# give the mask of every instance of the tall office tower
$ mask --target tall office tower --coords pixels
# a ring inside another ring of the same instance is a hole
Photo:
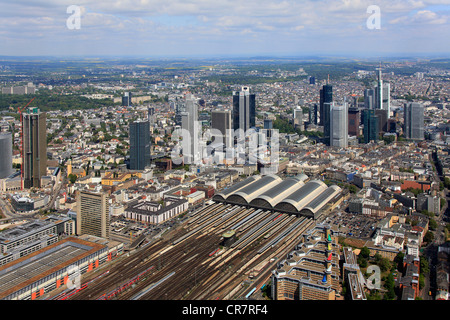
[[[293,111],[293,119],[294,125],[296,124],[301,125],[302,123],[303,115],[303,111],[301,107],[295,107]]]
[[[12,174],[13,173],[12,166],[12,134],[9,132],[2,132],[4,133],[0,133],[0,179],[2,179],[6,178]]]
[[[229,110],[221,111],[215,110],[211,112],[211,128],[219,130],[221,133],[222,141],[226,148],[233,148],[233,136],[231,118],[231,111]]]
[[[250,128],[255,127],[256,121],[256,98],[255,94],[250,94],[250,90],[249,87],[242,87],[241,91],[237,91],[233,92],[233,130],[243,129],[244,133]]]
[[[331,103],[333,100],[332,90],[332,86],[327,83],[320,91],[320,102],[319,106],[320,120],[319,125],[324,126],[324,120],[326,116],[325,114],[324,105],[326,103]]]
[[[273,129],[273,120],[269,119],[264,119],[264,121],[263,128],[266,129]]]
[[[378,118],[378,130],[381,134],[382,133],[388,132],[387,123],[389,117],[388,116],[388,111],[383,109],[381,110],[377,109],[376,111],[375,109],[375,114]]]
[[[185,162],[190,164],[197,163],[200,158],[199,137],[200,131],[198,119],[198,106],[197,101],[192,94],[187,94],[185,97],[185,112],[181,113],[182,119],[182,129],[187,131],[189,134],[189,139],[184,139],[188,137],[183,137],[183,153]]]
[[[39,108],[28,108],[26,112],[22,114],[22,122],[23,138],[22,143],[23,145],[22,158],[23,178],[24,188],[39,187],[41,186],[41,177],[46,175],[47,165],[47,144],[46,121],[46,113],[40,112]]]
[[[151,144],[149,125],[149,122],[147,121],[138,120],[130,124],[129,129],[130,151],[130,170],[144,170],[146,166],[150,166],[151,158],[150,150]]]
[[[390,83],[383,83],[382,98],[382,109],[387,111],[387,118],[391,117],[390,116]]]
[[[424,140],[424,108],[422,104],[414,102],[404,104],[404,134],[407,139],[418,140]]]
[[[375,89],[375,109],[383,109],[383,84],[381,67],[376,70],[378,70],[377,85]]]
[[[316,104],[309,106],[309,124],[312,124],[317,125],[318,123],[318,105]]]
[[[310,76],[309,79],[309,84],[314,85],[315,85],[316,81],[315,83],[315,77],[314,76]]]
[[[365,89],[364,92],[364,108],[367,109],[374,109],[375,105],[375,90],[373,89]]]
[[[87,234],[108,239],[109,238],[110,230],[109,198],[106,192],[100,192],[78,191],[76,195],[77,207],[77,235]]]
[[[132,103],[131,100],[132,93],[130,92],[124,92],[124,95],[122,97],[122,106],[127,107],[131,106]]]
[[[175,121],[176,125],[181,125],[182,123],[182,112],[183,114],[186,110],[185,102],[184,99],[179,99],[181,98],[176,97],[173,102],[175,109]]]
[[[371,109],[364,109],[363,111],[364,127],[363,131],[364,135],[364,143],[368,143],[371,141],[377,141],[378,139],[379,132],[378,130],[379,126],[378,122],[378,118],[375,114],[375,110]]]
[[[323,106],[323,112],[321,116],[321,119],[323,119],[324,135],[324,144],[328,146],[330,146],[331,140],[331,114],[332,102],[325,102]]]
[[[345,101],[342,105],[338,105],[333,102],[331,106],[330,121],[330,145],[337,147],[346,148],[348,145],[348,105]]]
[[[352,136],[358,136],[359,134],[360,114],[359,109],[354,107],[348,109],[348,134]]]
[[[153,107],[148,107],[147,111],[148,113],[148,121],[150,125],[150,127],[153,127],[155,124],[155,118],[154,120],[155,114],[155,108]]]

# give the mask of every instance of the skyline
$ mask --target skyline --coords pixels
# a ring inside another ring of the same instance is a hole
[[[271,0],[238,2],[229,0],[213,1],[198,0],[182,1],[154,1],[114,0],[98,2],[86,0],[77,1],[16,1],[12,3],[0,0],[3,9],[0,15],[0,56],[60,56],[75,57],[98,56],[154,57],[267,56],[307,56],[311,55],[355,57],[389,57],[408,54],[414,56],[450,56],[450,43],[441,40],[450,37],[450,0],[415,1],[373,1],[365,0],[279,1]],[[368,9],[372,4],[380,8],[380,29],[369,29],[367,23],[372,15]],[[74,21],[69,19],[74,12],[67,9],[75,4],[80,10],[79,29],[69,29],[68,25]]]

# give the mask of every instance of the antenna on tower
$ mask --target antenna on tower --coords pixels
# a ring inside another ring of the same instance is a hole
[[[327,84],[329,84],[330,78],[329,80],[329,75],[328,73]]]

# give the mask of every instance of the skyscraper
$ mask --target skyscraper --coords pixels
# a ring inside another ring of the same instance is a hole
[[[12,166],[12,134],[9,132],[2,132],[4,133],[0,133],[0,179],[2,179],[6,178],[12,174],[13,173]]]
[[[320,99],[319,108],[320,118],[319,125],[325,126],[324,125],[324,120],[326,116],[325,114],[324,105],[326,103],[330,103],[333,101],[332,86],[327,83],[320,91]]]
[[[241,91],[237,91],[233,92],[233,129],[235,130],[242,129],[245,134],[249,128],[255,127],[256,121],[256,98],[255,94],[251,94],[249,87],[242,87]]]
[[[200,158],[199,137],[200,131],[198,119],[198,106],[197,101],[192,94],[187,94],[185,97],[185,112],[181,112],[182,122],[181,120],[182,129],[185,130],[188,135],[187,137],[183,137],[183,151],[184,159],[185,163],[196,163]]]
[[[374,109],[375,107],[375,90],[373,89],[365,89],[364,92],[364,108],[367,109]]]
[[[348,106],[345,101],[342,105],[338,105],[334,103],[331,104],[330,121],[330,145],[337,147],[346,148],[348,145]]]
[[[378,71],[378,78],[377,85],[375,89],[375,109],[383,109],[383,84],[381,67],[377,69]]]
[[[352,136],[358,136],[359,134],[360,114],[359,109],[357,108],[349,108],[348,111],[348,134]]]
[[[309,124],[317,125],[318,123],[318,108],[317,104],[316,104],[309,106]]]
[[[100,192],[78,191],[76,195],[77,207],[77,235],[87,234],[108,239],[110,231],[110,220],[108,196],[105,192]]]
[[[130,170],[144,170],[146,166],[149,166],[151,161],[150,149],[151,145],[149,126],[149,121],[144,121],[139,120],[130,124],[129,128],[130,150]]]
[[[364,143],[368,143],[371,141],[377,141],[379,133],[378,128],[379,130],[378,118],[375,114],[375,110],[373,109],[364,109],[363,111],[364,127],[363,131],[364,135]]]
[[[231,119],[231,111],[227,110],[223,111],[217,110],[211,111],[211,128],[216,129],[220,131],[222,135],[222,141],[227,148],[231,148],[233,145],[233,137]]]
[[[323,104],[323,111],[321,115],[321,120],[323,121],[324,133],[324,144],[330,146],[331,140],[330,142],[331,136],[331,114],[332,102],[327,102]]]
[[[382,100],[382,109],[387,111],[387,118],[391,117],[390,116],[390,83],[384,83],[383,86],[383,90],[382,95],[383,93]]]
[[[389,119],[390,113],[390,84],[388,83],[384,83],[382,79],[382,75],[381,68],[378,68],[378,78],[377,85],[374,90],[375,94],[374,100],[375,104],[374,108],[377,109],[387,110],[387,116]]]
[[[418,140],[424,140],[424,108],[422,104],[414,102],[404,104],[404,134],[407,139]]]
[[[131,106],[132,103],[131,100],[132,93],[130,92],[125,92],[123,96],[122,97],[122,106],[127,107]]]
[[[294,125],[302,125],[303,113],[303,111],[301,107],[295,107],[293,111],[293,119]]]
[[[28,108],[26,112],[22,114],[22,127],[23,133],[22,148],[23,146],[22,156],[24,188],[39,187],[41,186],[41,177],[46,175],[47,163],[47,145],[46,122],[46,113],[42,113],[38,108]]]
[[[378,108],[376,111],[375,109],[375,114],[378,118],[378,130],[380,133],[384,132],[382,133],[388,132],[387,126],[388,116],[388,111],[383,109],[379,110]]]
[[[148,107],[147,111],[148,113],[148,120],[150,127],[153,127],[155,124],[155,118],[154,120],[155,114],[155,108],[153,107]]]

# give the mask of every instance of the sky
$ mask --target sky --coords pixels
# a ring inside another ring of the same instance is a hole
[[[294,56],[304,56],[313,55],[353,57],[403,56],[450,56],[450,0],[243,0],[97,0],[0,0],[0,56],[88,56],[161,57]],[[376,10],[368,10],[374,6]]]

